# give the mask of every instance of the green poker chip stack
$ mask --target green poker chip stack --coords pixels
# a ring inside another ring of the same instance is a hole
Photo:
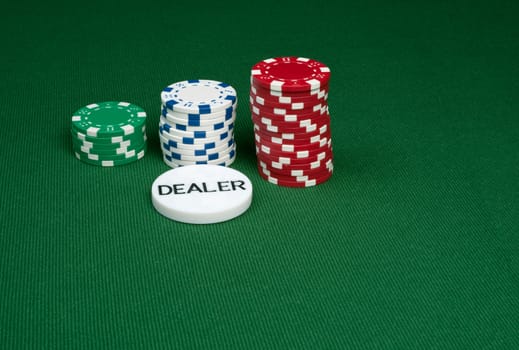
[[[146,112],[139,106],[126,102],[117,102],[112,101],[92,104],[83,107],[76,111],[72,117],[71,131],[73,148],[76,158],[86,163],[106,167],[123,165],[131,163],[144,157],[147,149],[146,126]]]

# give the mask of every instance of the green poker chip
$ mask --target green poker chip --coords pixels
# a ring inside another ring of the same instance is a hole
[[[147,149],[146,144],[138,151],[132,151],[128,153],[123,155],[113,156],[107,157],[94,154],[90,154],[76,150],[74,151],[76,158],[88,164],[99,166],[107,167],[111,167],[129,164],[143,158],[145,154]]]
[[[90,147],[74,143],[73,147],[75,151],[84,153],[89,154],[98,155],[102,157],[107,157],[123,155],[135,150],[136,151],[140,151],[146,144],[134,145],[130,145],[111,149],[107,148],[102,148]]]
[[[146,136],[146,128],[144,124],[140,129],[135,129],[133,133],[128,135],[115,136],[107,137],[95,137],[87,135],[77,129],[72,124],[71,130],[71,134],[73,139],[83,142],[89,142],[99,144],[99,145],[104,144],[108,145],[117,144],[127,141],[135,142],[141,140]]]
[[[145,152],[143,150],[142,152],[138,154],[134,157],[123,160],[107,160],[95,161],[77,153],[75,154],[78,159],[85,163],[92,165],[100,166],[105,167],[113,167],[125,165],[132,163],[140,159],[144,156]]]
[[[72,117],[72,127],[79,132],[91,137],[109,137],[130,135],[139,130],[145,125],[146,117],[146,112],[139,106],[126,102],[119,102],[112,101],[90,104],[77,110]]]
[[[132,157],[143,150],[146,151],[147,147],[146,143],[136,148],[124,148],[117,150],[116,148],[112,151],[104,151],[94,150],[86,148],[80,148],[74,147],[75,152],[85,156],[91,160],[124,160]]]
[[[83,148],[87,148],[89,149],[102,151],[109,150],[114,150],[122,148],[131,148],[136,149],[141,146],[148,139],[144,136],[139,139],[126,140],[118,143],[106,144],[101,144],[94,142],[85,141],[79,140],[73,138],[72,143],[74,147]]]

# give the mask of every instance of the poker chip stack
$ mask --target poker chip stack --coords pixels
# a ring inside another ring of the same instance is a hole
[[[329,68],[320,62],[311,59],[299,57],[280,57],[263,60],[252,67],[251,74],[250,106],[254,129],[258,171],[261,177],[270,182],[281,186],[292,187],[310,187],[324,182],[330,178],[333,172],[333,159],[329,112],[327,103],[330,72]]]
[[[212,80],[188,80],[172,84],[162,90],[161,97],[162,104],[159,126],[159,135],[164,161],[169,167],[176,168],[180,166],[199,164],[213,164],[225,166],[230,166],[236,158],[236,148],[233,129],[236,115],[237,95],[233,87],[225,83]]]
[[[112,101],[90,104],[81,108],[74,113],[72,117],[71,130],[73,147],[76,158],[88,164],[109,167],[129,164],[144,157],[147,146],[146,129],[145,125],[146,119],[146,113],[141,107],[127,102],[116,102]]]

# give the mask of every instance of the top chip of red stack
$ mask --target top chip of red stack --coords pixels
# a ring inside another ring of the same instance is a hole
[[[298,57],[283,57],[266,59],[256,64],[252,67],[251,74],[253,83],[266,89],[274,91],[289,92],[302,92],[320,89],[327,86],[330,76],[330,69],[322,63],[308,58]]]

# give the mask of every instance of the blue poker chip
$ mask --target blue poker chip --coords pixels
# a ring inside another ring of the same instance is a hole
[[[193,161],[212,161],[227,157],[231,158],[234,154],[234,145],[228,148],[219,152],[215,152],[204,154],[188,154],[180,153],[175,151],[169,152],[163,152],[172,159],[178,160]]]
[[[211,80],[201,80],[188,80],[175,83],[163,89],[161,96],[162,103],[166,108],[176,112],[191,114],[209,114],[224,110],[234,105],[237,100],[237,95],[235,89],[228,84],[222,82]]]
[[[226,121],[222,121],[218,120],[211,124],[207,123],[207,125],[199,126],[191,126],[180,123],[180,124],[170,119],[168,119],[161,115],[160,120],[161,124],[166,124],[170,126],[170,129],[174,129],[187,132],[200,131],[214,132],[220,130],[224,130],[230,126],[230,125],[234,125],[234,119]]]
[[[184,166],[209,164],[223,166],[228,167],[233,164],[233,163],[236,158],[235,153],[232,158],[228,159],[220,159],[216,161],[206,161],[198,162],[186,161],[181,161],[175,160],[168,156],[164,154],[163,157],[165,164],[172,168],[176,168]],[[201,163],[204,162],[206,163]]]
[[[217,164],[224,163],[231,160],[235,158],[236,151],[233,146],[232,150],[224,154],[208,159],[208,157],[184,157],[183,159],[179,159],[176,155],[164,153],[163,156],[166,161],[175,163],[178,165],[202,164]]]
[[[221,111],[216,112],[209,114],[185,113],[174,111],[168,108],[164,105],[162,105],[161,112],[162,116],[176,121],[177,119],[181,123],[201,123],[192,126],[197,126],[209,124],[213,123],[218,120],[227,120],[232,119],[235,115],[236,109],[236,105],[228,107]]]
[[[194,157],[197,156],[204,157],[216,153],[220,153],[229,152],[231,149],[236,147],[234,141],[230,142],[226,141],[218,145],[214,148],[208,149],[203,149],[203,145],[196,145],[185,147],[178,148],[172,147],[167,147],[163,143],[162,151],[167,154],[176,153],[186,156]]]
[[[170,137],[179,139],[186,138],[213,140],[217,140],[219,139],[226,138],[229,134],[233,132],[234,128],[234,124],[231,124],[223,130],[218,130],[209,132],[207,131],[183,131],[173,128],[167,124],[159,124],[159,130],[162,135],[166,137]]]
[[[236,115],[235,111],[231,108],[226,110],[225,114],[220,117],[216,118],[205,118],[205,115],[186,114],[185,117],[181,117],[177,114],[173,115],[171,111],[166,108],[162,108],[161,113],[161,117],[167,120],[172,123],[185,125],[192,127],[204,127],[213,125],[219,122],[227,122],[235,119]]]
[[[204,138],[209,138],[218,136],[225,132],[232,131],[234,128],[234,123],[226,124],[228,125],[223,125],[214,130],[203,130],[183,129],[182,126],[180,128],[175,125],[171,125],[161,120],[159,124],[163,131],[169,134],[181,137]]]
[[[222,134],[217,134],[211,137],[201,138],[196,138],[192,136],[183,136],[176,134],[169,133],[164,130],[164,126],[160,125],[159,128],[159,135],[176,142],[187,145],[199,145],[215,141],[220,141],[228,139],[233,137],[233,131],[231,130],[220,133]]]
[[[221,143],[214,142],[209,142],[196,145],[188,145],[162,137],[160,137],[162,149],[168,152],[176,151],[182,153],[188,153],[194,155],[206,155],[210,153],[218,152],[222,150],[226,149],[234,145],[234,139],[232,138],[226,141],[222,141]]]

